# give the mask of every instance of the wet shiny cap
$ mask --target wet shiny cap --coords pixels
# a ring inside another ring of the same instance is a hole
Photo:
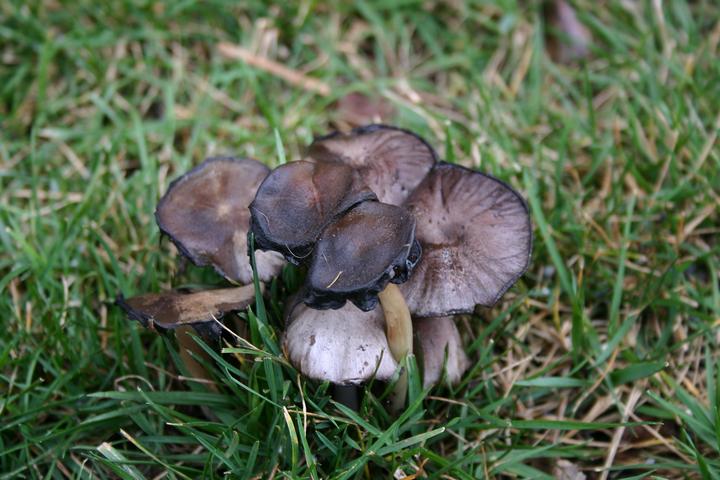
[[[308,306],[321,309],[340,308],[348,299],[365,312],[374,309],[378,301],[377,295],[389,282],[401,283],[406,281],[421,256],[421,248],[415,237],[415,221],[412,215],[403,208],[377,202],[364,202],[351,210],[326,228],[315,246],[306,281],[307,292],[303,300]]]
[[[334,160],[342,162],[351,167],[364,185],[368,186],[377,196],[380,201],[394,205],[401,205],[407,197],[423,179],[437,161],[437,155],[433,148],[423,139],[410,131],[383,125],[370,125],[357,128],[346,134],[338,132],[317,139],[309,146],[307,154],[313,160]]]
[[[370,190],[356,183],[353,172],[348,166],[338,162],[324,162],[294,161],[281,166],[272,171],[261,184],[254,199],[250,205],[251,219],[251,230],[255,236],[255,245],[257,249],[280,252],[289,261],[295,264],[300,264],[306,260],[312,251],[314,245],[324,228],[336,218],[358,203],[377,198]]]
[[[439,163],[428,175],[407,200],[406,207],[417,219],[416,235],[423,248],[423,257],[409,281],[401,286],[411,312],[416,317],[437,317],[473,311],[476,305],[493,306],[527,269],[531,255],[532,231],[528,209],[524,199],[508,185],[490,176],[448,163]]]
[[[268,167],[255,160],[226,157],[217,157],[208,159],[172,183],[158,204],[155,215],[160,230],[169,237],[182,253],[196,265],[214,267],[217,272],[230,280],[244,284],[251,283],[253,276],[247,253],[247,237],[250,215],[248,208],[260,184],[269,172]],[[263,253],[256,257],[259,278],[263,281],[268,281],[280,271],[284,262],[281,256],[274,253]]]

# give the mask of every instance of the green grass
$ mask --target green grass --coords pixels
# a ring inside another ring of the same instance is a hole
[[[720,293],[718,283],[720,268],[720,7],[715,1],[668,0],[658,12],[651,2],[573,2],[593,37],[591,57],[580,65],[560,66],[547,58],[540,5],[533,2],[361,2],[332,7],[308,1],[289,7],[250,2],[64,2],[0,1],[0,342],[0,478],[269,478],[390,478],[396,471],[432,478],[554,478],[567,461],[595,479],[609,458],[609,478],[717,478],[720,474]],[[118,292],[130,295],[190,284],[218,284],[211,271],[183,267],[154,224],[153,208],[170,181],[212,153],[252,156],[272,165],[297,158],[312,138],[344,123],[335,101],[355,90],[384,100],[395,108],[387,122],[419,132],[447,159],[492,173],[523,191],[531,206],[536,237],[531,269],[500,305],[459,323],[473,365],[458,387],[421,391],[413,367],[409,407],[395,419],[382,407],[383,386],[369,388],[358,413],[332,402],[328,385],[305,381],[282,357],[278,343],[283,295],[295,280],[291,271],[276,286],[265,312],[247,313],[253,345],[240,363],[230,351],[213,355],[218,393],[179,378],[174,343],[130,323],[111,303]],[[237,44],[330,85],[328,97],[220,54],[219,42]]]

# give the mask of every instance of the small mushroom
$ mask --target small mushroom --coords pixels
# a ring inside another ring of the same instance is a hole
[[[381,202],[399,206],[422,180],[437,161],[437,155],[433,148],[422,138],[410,131],[385,125],[374,124],[357,128],[346,134],[336,132],[317,139],[309,146],[307,154],[311,159],[328,161],[335,160],[349,165],[361,179],[361,183],[369,187],[377,196]]]
[[[284,255],[287,260],[297,265],[308,256],[322,231],[328,224],[358,203],[377,198],[370,190],[356,185],[352,169],[339,162],[320,162],[294,161],[281,166],[273,170],[261,184],[254,199],[250,205],[251,219],[250,229],[255,236],[256,249],[276,251]]]
[[[565,0],[546,0],[544,4],[544,15],[548,30],[547,41],[548,51],[552,59],[559,63],[567,64],[585,59],[590,53],[591,36],[590,32],[580,21],[573,6]]]
[[[419,317],[437,317],[472,312],[476,305],[493,306],[525,271],[529,264],[532,242],[532,229],[526,203],[518,193],[506,184],[488,175],[448,163],[439,163],[429,174],[407,200],[406,206],[416,219],[416,235],[423,249],[423,259],[417,266],[413,275],[401,288],[413,315]]]
[[[142,295],[126,299],[120,295],[115,302],[130,318],[139,322],[145,327],[161,331],[174,330],[180,349],[180,355],[184,364],[195,378],[209,379],[209,375],[203,366],[188,353],[191,352],[203,359],[209,360],[208,356],[189,335],[191,328],[210,345],[222,336],[222,327],[219,321],[229,312],[243,310],[253,302],[255,290],[252,284],[247,286],[200,291],[192,293],[174,292]]]
[[[227,313],[246,309],[254,299],[253,272],[247,253],[247,238],[250,216],[248,206],[269,169],[255,160],[229,157],[217,157],[208,159],[173,182],[158,204],[155,215],[160,230],[170,238],[182,254],[199,266],[211,266],[220,274],[234,283],[251,284],[242,287],[202,291],[189,294],[177,292],[143,295],[127,299],[119,297],[117,303],[127,314],[129,318],[137,320],[146,327],[154,327],[161,331],[175,330],[183,361],[196,377],[209,378],[206,370],[189,355],[188,350],[202,357],[206,354],[187,334],[191,327],[208,342],[218,342],[222,332],[218,321]],[[285,263],[282,256],[275,252],[259,252],[256,256],[256,268],[259,280],[268,282],[278,274]]]
[[[228,312],[243,310],[249,306],[254,299],[255,290],[253,285],[200,291],[194,293],[168,292],[157,294],[146,294],[126,299],[121,296],[116,300],[116,304],[123,309],[130,318],[139,322],[146,328],[154,328],[160,330],[171,330],[184,326],[193,326],[201,333],[217,338],[222,332],[218,322]]]
[[[425,331],[416,335],[424,369],[424,383],[427,387],[439,381],[444,363],[447,370],[447,379],[452,383],[458,380],[468,365],[456,327],[449,316],[462,313],[471,313],[477,305],[492,306],[528,268],[532,246],[532,228],[526,203],[522,197],[508,185],[488,175],[444,162],[437,164],[407,200],[406,206],[416,219],[416,235],[423,249],[423,256],[410,279],[400,286],[414,319],[413,327]]]
[[[289,317],[289,323],[283,338],[284,349],[289,360],[307,377],[321,381],[328,381],[340,385],[360,385],[373,378],[384,381],[390,380],[396,371],[398,364],[390,353],[390,349],[385,335],[383,315],[379,308],[365,312],[349,303],[337,310],[317,310],[298,302]]]
[[[296,298],[291,301],[289,311],[286,315],[286,322],[289,326],[284,335],[283,345],[288,358],[305,376],[322,381],[329,381],[338,386],[358,385],[366,382],[373,377],[382,381],[391,380],[399,365],[399,361],[412,352],[413,340],[410,313],[396,285],[390,284],[380,294],[381,309],[375,308],[366,312],[349,303],[336,310],[318,310],[305,305]],[[402,370],[399,374],[390,402],[391,411],[399,411],[404,405],[407,392],[407,370]],[[335,388],[336,399],[357,410],[357,391],[349,388]]]
[[[372,122],[379,122],[389,119],[395,115],[395,110],[392,105],[387,99],[380,97],[373,97],[360,92],[352,92],[340,98],[337,102],[337,110],[336,121],[342,125],[359,126],[365,125]]]
[[[415,239],[415,222],[412,216],[403,208],[377,202],[365,202],[352,209],[326,228],[315,246],[307,277],[307,291],[304,302],[314,308],[340,308],[348,299],[362,310],[367,311],[374,309],[378,301],[378,294],[390,283],[401,283],[406,281],[420,257],[421,252],[419,244]]]
[[[247,253],[247,235],[250,217],[248,206],[254,197],[259,185],[268,174],[268,167],[255,160],[229,157],[215,157],[208,159],[173,182],[158,204],[155,216],[160,230],[169,237],[182,253],[195,264],[201,266],[211,265],[221,275],[236,283],[245,284],[252,282],[253,276]],[[260,281],[268,281],[278,274],[284,263],[282,257],[274,252],[259,252],[256,259]]]

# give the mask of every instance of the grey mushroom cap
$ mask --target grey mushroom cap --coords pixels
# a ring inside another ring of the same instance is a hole
[[[390,351],[384,329],[385,324],[382,311],[379,307],[366,313],[349,303],[339,310],[316,310],[298,302],[289,316],[290,323],[284,334],[283,344],[286,355],[290,362],[307,377],[321,381],[329,381],[339,385],[362,384],[373,378],[383,381],[391,380],[398,366]]]
[[[444,317],[434,318],[430,317],[413,320],[414,333],[416,346],[416,353],[421,360],[423,371],[423,388],[427,388],[439,383],[443,376],[449,384],[457,384],[471,363],[464,350],[460,335],[452,317]]]
[[[346,134],[338,132],[316,139],[308,149],[308,157],[317,160],[337,160],[350,166],[360,178],[361,183],[368,186],[377,196],[381,202],[399,206],[422,180],[437,161],[437,155],[433,148],[422,138],[410,131],[385,125],[373,124],[354,129]]]
[[[160,230],[169,237],[182,253],[195,264],[201,266],[212,266],[218,273],[235,282],[246,284],[252,282],[253,274],[247,253],[247,233],[249,228],[250,214],[248,207],[260,184],[269,172],[268,167],[253,159],[226,157],[217,157],[208,159],[179,178],[174,180],[158,204],[155,216]],[[284,263],[282,256],[274,252],[261,252],[256,257],[258,275],[261,281],[268,281],[279,273]]]
[[[409,280],[400,287],[414,317],[437,317],[472,312],[476,305],[493,306],[526,270],[529,264],[532,246],[532,228],[527,206],[523,198],[511,187],[488,175],[443,162],[436,165],[408,199],[405,206],[416,218],[416,237],[423,248],[423,256]]]

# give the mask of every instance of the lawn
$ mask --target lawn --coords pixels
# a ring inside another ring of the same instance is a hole
[[[710,0],[572,1],[591,37],[587,57],[570,63],[555,62],[548,52],[552,33],[539,2],[447,1],[302,2],[273,5],[258,0],[69,2],[0,0],[0,359],[0,478],[457,478],[719,478],[720,469],[720,4]],[[375,117],[423,135],[445,159],[495,175],[524,193],[531,210],[535,236],[531,268],[494,309],[480,309],[458,322],[472,365],[458,386],[421,390],[416,369],[410,368],[410,403],[398,417],[386,412],[378,384],[366,390],[358,412],[333,402],[328,385],[303,379],[283,358],[279,347],[284,297],[298,281],[289,267],[263,303],[244,313],[255,348],[213,354],[215,389],[181,376],[175,342],[129,321],[114,304],[115,297],[189,286],[222,284],[212,271],[182,262],[171,243],[161,238],[152,213],[170,181],[213,154],[255,157],[271,166],[300,157],[313,137]],[[363,94],[373,109],[357,112],[347,94]]]

